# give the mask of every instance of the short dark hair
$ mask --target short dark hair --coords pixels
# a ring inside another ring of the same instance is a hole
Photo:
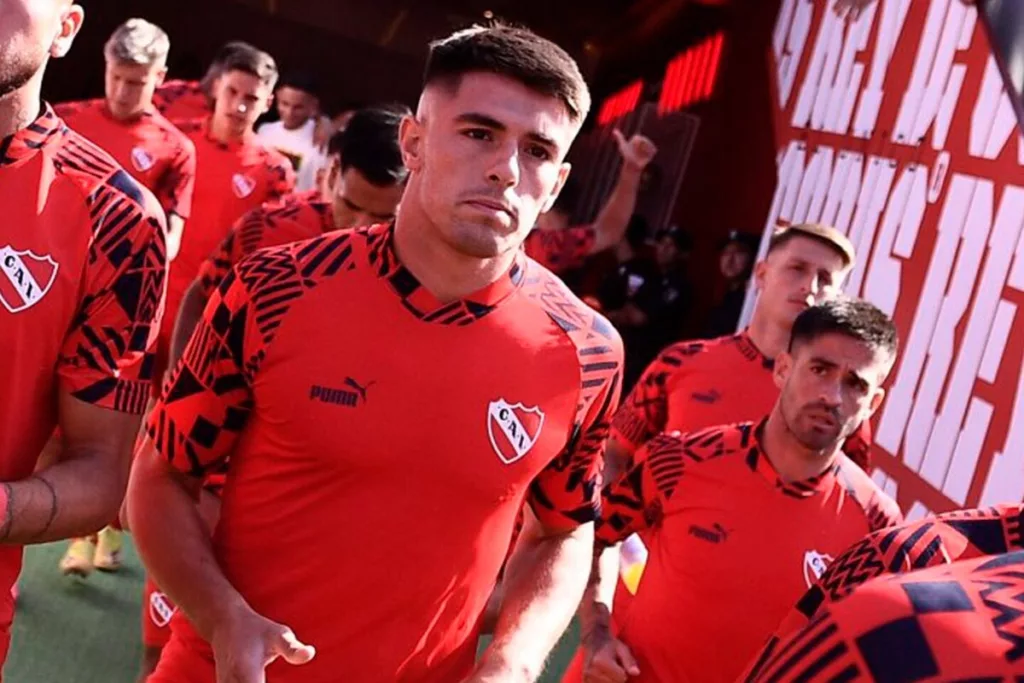
[[[319,99],[320,95],[320,89],[318,81],[314,75],[305,71],[289,71],[282,76],[277,86],[278,89],[286,87],[301,91]]]
[[[262,84],[271,88],[276,85],[279,75],[275,60],[270,54],[251,46],[245,46],[239,45],[231,54],[226,57],[222,63],[221,73],[228,73],[234,71],[244,72],[259,78]]]
[[[487,26],[475,26],[458,31],[445,38],[431,42],[424,77],[424,87],[441,82],[453,88],[457,87],[462,77],[468,73],[483,72],[508,77],[542,94],[559,98],[568,109],[572,119],[579,122],[585,119],[591,107],[591,98],[588,87],[577,64],[567,52],[554,43],[523,27],[497,23]]]
[[[842,296],[810,307],[799,314],[793,324],[789,345],[790,352],[800,345],[814,340],[828,334],[842,334],[866,344],[876,351],[883,351],[890,358],[894,358],[898,352],[899,342],[897,329],[889,316],[870,302],[855,298]]]
[[[398,141],[399,125],[404,117],[413,114],[406,105],[394,104],[360,109],[353,114],[343,130],[333,135],[328,145],[328,155],[340,157],[342,172],[354,168],[371,183],[378,186],[388,186],[404,182],[408,174],[402,156]]]

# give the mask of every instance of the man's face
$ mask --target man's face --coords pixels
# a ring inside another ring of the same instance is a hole
[[[755,267],[755,278],[760,294],[758,306],[763,307],[766,314],[780,325],[790,326],[799,314],[807,308],[823,301],[832,299],[841,292],[841,285],[848,271],[842,257],[837,250],[812,238],[797,236],[773,252]]]
[[[541,212],[550,208],[570,172],[563,160],[580,126],[571,119],[568,109],[559,99],[541,94],[509,78],[487,73],[465,74],[455,91],[436,85],[426,88],[416,118],[403,121],[400,138],[405,162],[411,173],[407,199],[414,202],[449,247],[474,258],[491,258],[519,248]]]
[[[257,119],[269,109],[272,94],[270,87],[262,82],[258,77],[243,71],[233,70],[221,75],[216,82],[215,97],[216,103],[214,117],[236,136],[240,136],[251,130]]]
[[[120,62],[108,58],[105,73],[105,86],[107,106],[112,115],[118,120],[127,120],[138,116],[150,106],[156,89],[163,82],[167,69],[161,64],[146,66]]]
[[[736,242],[729,242],[722,251],[720,255],[720,273],[728,280],[734,280],[741,277],[747,270],[752,258],[751,252]]]
[[[666,235],[659,238],[655,245],[655,254],[658,265],[663,269],[673,267],[682,254],[675,241],[671,236]]]
[[[332,167],[326,190],[328,194],[326,198],[332,203],[335,226],[339,229],[372,225],[377,223],[388,222],[394,218],[397,207],[402,197],[404,184],[400,183],[384,186],[379,186],[370,182],[357,169],[350,167],[341,173],[340,164]]]
[[[316,114],[317,108],[317,99],[305,91],[285,86],[278,89],[276,96],[277,110],[281,120],[286,129],[293,130],[305,125],[308,120]]]
[[[801,444],[811,450],[826,451],[841,443],[878,409],[884,397],[883,383],[894,360],[885,352],[844,334],[832,333],[797,345],[791,354],[784,352],[777,357],[774,373],[775,382],[780,389],[780,410],[787,426]]]
[[[50,56],[61,57],[68,51],[82,21],[83,15],[81,8],[71,4],[70,0],[0,0],[0,97],[24,86],[41,70]]]

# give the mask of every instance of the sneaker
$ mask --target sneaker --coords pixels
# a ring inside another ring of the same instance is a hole
[[[91,538],[76,538],[71,540],[68,548],[60,563],[60,569],[65,576],[76,575],[85,578],[93,571],[93,560],[95,552],[95,541]]]
[[[99,532],[94,556],[92,562],[96,569],[107,572],[117,571],[121,566],[121,559],[123,544],[122,532],[111,527],[107,527]]]

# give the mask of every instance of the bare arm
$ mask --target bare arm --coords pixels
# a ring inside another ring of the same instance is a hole
[[[178,316],[173,329],[169,353],[168,366],[169,370],[173,368],[181,356],[202,316],[208,301],[201,282],[195,279],[188,289],[179,307]]]
[[[247,603],[224,576],[214,557],[209,529],[201,517],[198,506],[201,480],[175,471],[154,449],[148,438],[132,469],[127,503],[129,520],[138,549],[155,581],[184,610],[200,634],[209,641],[212,637],[215,625],[237,611],[248,609]]]
[[[115,411],[85,403],[62,390],[57,401],[63,446],[54,460],[27,479],[0,484],[0,541],[13,544],[40,543],[90,534],[105,526],[116,516],[124,495],[132,447],[140,420],[139,416]]]
[[[596,253],[615,246],[623,239],[631,217],[634,213],[642,175],[644,169],[657,153],[657,147],[647,138],[637,133],[627,142],[617,128],[613,133],[623,161],[619,176],[615,186],[593,224],[595,240],[592,252]]]
[[[542,671],[547,657],[569,624],[585,588],[587,573],[593,551],[593,524],[589,523],[568,532],[552,532],[538,523],[525,526],[522,538],[506,572],[503,603],[494,638],[470,681],[535,681]]]
[[[168,262],[173,261],[176,257],[179,251],[184,230],[185,222],[185,218],[172,213],[168,215],[167,254]]]

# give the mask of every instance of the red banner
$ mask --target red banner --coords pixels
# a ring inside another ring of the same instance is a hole
[[[837,18],[823,0],[783,0],[774,35],[774,82],[779,180],[765,232],[781,221],[831,223],[847,233],[857,247],[859,263],[849,279],[846,292],[869,299],[895,317],[902,339],[901,358],[890,380],[888,397],[875,419],[877,480],[895,495],[910,518],[955,507],[983,505],[1024,499],[1024,320],[1018,321],[1018,309],[1024,302],[1024,142],[976,10],[956,0],[879,0],[854,24]]]

